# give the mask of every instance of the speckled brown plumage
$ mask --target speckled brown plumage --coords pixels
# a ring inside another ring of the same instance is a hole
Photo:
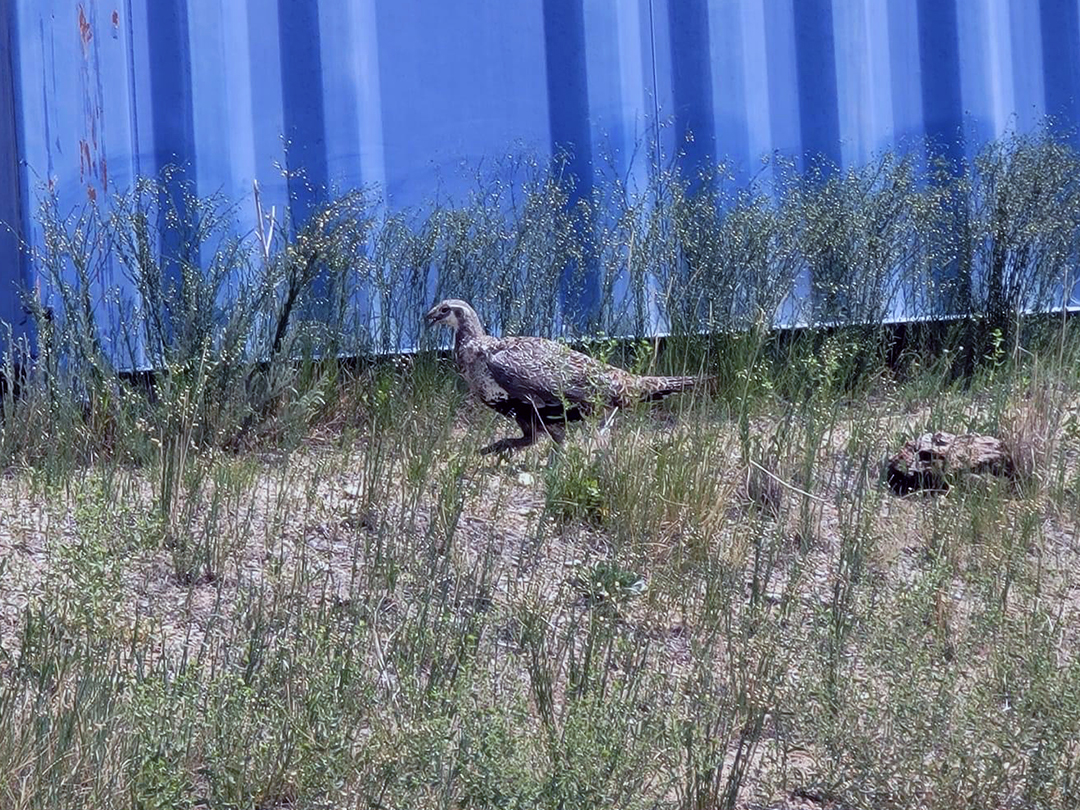
[[[472,393],[493,409],[517,422],[522,431],[522,437],[501,440],[481,449],[482,454],[530,446],[544,433],[560,444],[565,437],[565,423],[580,420],[597,408],[621,408],[637,402],[658,400],[668,395],[691,388],[697,382],[695,377],[638,376],[599,361],[551,340],[535,337],[496,338],[486,334],[476,313],[467,302],[450,298],[434,306],[426,315],[427,323],[448,325],[455,333],[454,358]]]

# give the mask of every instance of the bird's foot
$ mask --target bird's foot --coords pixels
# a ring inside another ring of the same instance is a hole
[[[513,450],[515,446],[512,439],[503,439],[492,443],[479,449],[478,453],[481,455],[491,455],[496,454],[502,457],[508,458],[511,450]]]
[[[536,434],[528,434],[520,437],[506,438],[500,440],[481,448],[478,452],[482,455],[509,453],[514,450],[525,448],[534,445],[537,439]]]

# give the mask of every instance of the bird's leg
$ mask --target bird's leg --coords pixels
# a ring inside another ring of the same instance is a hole
[[[550,424],[545,424],[544,427],[547,434],[556,445],[561,445],[564,443],[566,435],[566,425],[559,423],[554,423]]]
[[[563,448],[566,435],[566,427],[565,423],[557,423],[545,425],[545,429],[552,441],[550,445],[547,460],[547,467],[552,467],[559,456]]]
[[[494,453],[501,453],[530,446],[536,442],[537,437],[534,422],[530,419],[516,419],[524,434],[520,437],[505,438],[484,447],[479,452],[482,456]]]
[[[545,421],[538,411],[534,408],[528,427],[521,421],[523,431],[527,433],[530,431],[536,432],[541,429],[556,445],[561,446],[565,439],[566,431],[566,425],[565,421]]]
[[[482,455],[487,455],[495,453],[501,453],[529,446],[534,443],[534,439],[528,439],[525,437],[516,437],[512,438],[505,438],[490,444],[482,448],[478,452]]]

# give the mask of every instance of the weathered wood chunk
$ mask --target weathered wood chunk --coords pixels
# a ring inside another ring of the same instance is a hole
[[[1010,452],[1003,441],[995,437],[970,433],[958,435],[940,431],[925,434],[904,444],[900,451],[888,459],[886,470],[888,485],[899,494],[906,494],[918,490],[944,491],[963,478],[974,475],[989,475],[1003,477],[1013,477],[1014,467]]]

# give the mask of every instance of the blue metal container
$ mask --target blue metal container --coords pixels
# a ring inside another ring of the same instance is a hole
[[[878,151],[928,136],[956,159],[1010,128],[1026,130],[1050,113],[1064,126],[1080,126],[1080,0],[394,0],[0,0],[0,218],[31,246],[42,241],[35,222],[35,197],[52,188],[67,207],[96,201],[169,163],[180,163],[200,191],[246,200],[258,179],[266,208],[290,206],[298,222],[328,188],[378,184],[390,208],[422,204],[437,186],[446,195],[463,191],[470,179],[460,168],[518,149],[570,149],[580,193],[586,193],[599,160],[627,169],[636,144],[657,134],[670,151],[681,149],[688,169],[727,158],[738,181],[757,173],[762,156],[780,152],[803,164],[820,156],[839,166],[859,165]],[[24,320],[14,290],[36,284],[13,232],[0,232],[0,319],[17,326]],[[239,210],[254,223],[252,206]]]

